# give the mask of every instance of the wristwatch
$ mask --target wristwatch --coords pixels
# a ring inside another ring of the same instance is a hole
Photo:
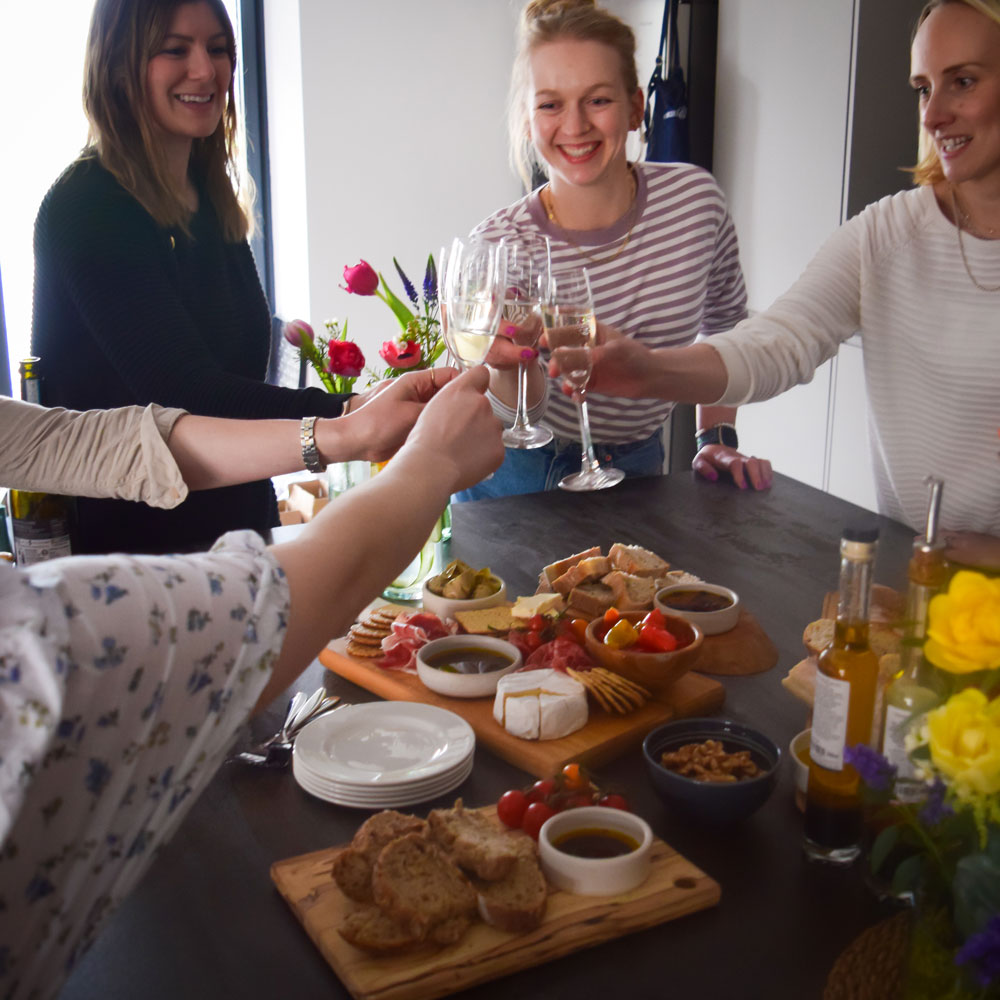
[[[734,425],[730,423],[720,423],[711,427],[698,431],[696,435],[696,446],[699,451],[708,444],[720,444],[738,450],[738,436]]]
[[[326,469],[326,465],[321,461],[315,439],[315,428],[316,416],[303,417],[300,427],[300,439],[302,459],[306,469],[313,473],[323,473]]]

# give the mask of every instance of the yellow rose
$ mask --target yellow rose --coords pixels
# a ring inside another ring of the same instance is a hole
[[[960,795],[971,793],[990,795],[1000,794],[1000,697],[989,702],[982,692],[974,688],[968,688],[954,695],[942,706],[929,713],[926,720],[932,761],[936,769],[949,778]]]
[[[991,579],[973,571],[959,571],[952,580],[948,592],[934,596],[929,605],[928,637],[923,648],[927,659],[936,666],[953,673],[962,674],[1000,667],[1000,579]]]

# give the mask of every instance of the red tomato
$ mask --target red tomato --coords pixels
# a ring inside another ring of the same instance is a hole
[[[560,811],[568,809],[583,807],[593,805],[593,800],[591,795],[582,791],[578,791],[563,797],[560,801]]]
[[[526,794],[526,799],[528,803],[545,802],[556,791],[557,785],[556,781],[550,778],[537,780]]]
[[[536,632],[540,632],[545,628],[547,623],[545,617],[540,614],[535,614],[530,618],[528,623],[529,629]]]
[[[520,790],[509,790],[502,795],[498,801],[497,810],[497,816],[504,825],[511,828],[520,828],[524,813],[528,805],[527,796]]]
[[[629,811],[629,807],[625,797],[617,793],[607,793],[598,800],[597,805],[612,808]]]
[[[651,625],[657,628],[666,629],[666,621],[663,614],[658,608],[654,608],[644,616],[639,625]]]
[[[545,802],[531,802],[525,811],[522,822],[522,830],[533,838],[537,840],[542,824],[557,812]]]
[[[522,635],[522,642],[529,652],[533,652],[543,645],[543,639],[541,633],[536,631],[528,631]]]
[[[647,624],[639,627],[637,646],[643,650],[653,652],[668,652],[676,650],[678,646],[678,640],[672,633],[662,628]]]

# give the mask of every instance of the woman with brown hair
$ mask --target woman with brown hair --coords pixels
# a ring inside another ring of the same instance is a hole
[[[315,389],[293,390],[264,383],[271,343],[271,317],[246,239],[251,219],[242,201],[236,157],[235,44],[233,29],[221,0],[96,0],[87,46],[83,100],[90,124],[90,143],[47,193],[36,220],[33,349],[45,366],[45,404],[80,410],[157,403],[208,416],[255,418],[336,417],[344,411],[346,399]],[[76,552],[188,550],[205,546],[226,530],[245,527],[264,532],[278,521],[271,483],[263,480],[199,494],[174,511],[160,511],[111,500],[80,499]]]
[[[746,316],[746,300],[736,238],[723,195],[709,173],[688,163],[630,163],[625,152],[629,133],[641,127],[644,104],[635,66],[635,40],[631,27],[591,0],[532,0],[523,10],[511,85],[508,124],[512,159],[529,189],[535,167],[547,174],[548,183],[483,221],[474,232],[491,240],[536,234],[549,238],[553,268],[584,267],[590,274],[600,341],[625,337],[653,348],[683,344],[729,329]],[[508,449],[505,463],[493,478],[463,495],[463,499],[551,489],[562,475],[580,466],[580,431],[574,404],[556,391],[545,392],[544,374],[532,365],[528,397],[540,402],[531,413],[533,421],[545,408],[545,421],[557,435],[553,443],[531,450]],[[634,476],[661,474],[665,457],[660,433],[673,404],[655,399],[628,403],[588,389],[590,421],[598,457]],[[770,485],[770,463],[740,454],[734,425],[734,407],[701,410],[695,470],[711,480],[729,472],[738,486],[760,489]],[[509,422],[517,392],[509,365],[518,361],[520,352],[499,338],[487,360],[494,368],[491,390],[497,414]]]
[[[595,350],[593,385],[600,391],[621,396],[736,405],[767,399],[805,381],[850,337],[860,332],[868,397],[868,427],[880,512],[920,531],[926,515],[926,476],[945,481],[940,525],[954,533],[952,554],[957,561],[1000,567],[1000,467],[997,432],[1000,427],[1000,25],[1000,0],[933,0],[921,14],[911,48],[911,81],[920,115],[920,161],[913,173],[917,185],[870,205],[832,234],[793,287],[769,308],[708,343],[649,352],[632,343],[611,343]]]

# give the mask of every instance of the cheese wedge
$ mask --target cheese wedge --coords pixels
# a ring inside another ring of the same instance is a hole
[[[552,669],[543,669],[511,673],[499,679],[494,704],[494,717],[509,733],[520,738],[545,740],[561,738],[583,727],[588,719],[587,695],[584,686],[560,671]]]
[[[565,609],[565,602],[559,593],[545,593],[528,596],[519,596],[511,609],[512,617],[520,619],[529,619],[536,614],[544,614],[550,611],[559,612]]]

